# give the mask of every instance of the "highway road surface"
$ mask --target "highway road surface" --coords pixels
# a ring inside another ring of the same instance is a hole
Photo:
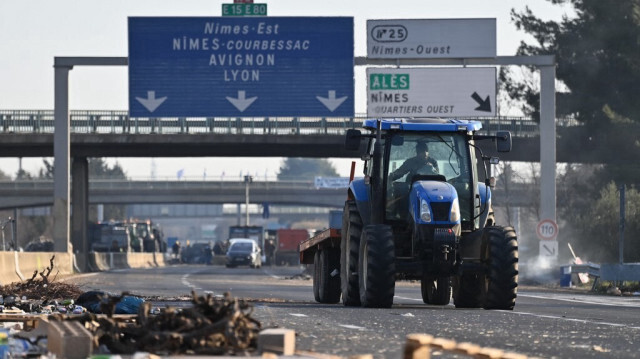
[[[188,265],[177,265],[160,268],[122,270],[78,275],[65,280],[80,285],[83,290],[101,290],[116,294],[126,291],[137,295],[166,298],[171,301],[157,305],[185,306],[189,303],[174,301],[194,290],[200,295],[208,293],[219,296],[228,291],[235,297],[249,299],[256,308],[253,316],[262,323],[263,328],[278,327],[296,330],[296,349],[343,356],[359,354],[371,354],[376,358],[401,358],[406,335],[412,333],[424,333],[461,342],[467,342],[541,358],[640,358],[640,297],[625,297],[603,296],[569,290],[554,290],[532,287],[520,288],[515,309],[511,311],[490,311],[479,309],[457,309],[451,304],[444,306],[425,305],[422,301],[419,282],[397,282],[393,308],[387,309],[373,309],[316,303],[313,298],[311,279],[301,276],[301,267],[226,268],[222,266]],[[460,357],[446,352],[434,354],[444,358]]]

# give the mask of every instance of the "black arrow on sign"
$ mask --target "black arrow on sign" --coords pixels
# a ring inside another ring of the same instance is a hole
[[[543,248],[550,254],[548,255],[555,255],[555,248],[550,248],[543,244]]]
[[[481,100],[483,99],[476,93],[478,92],[474,92],[471,97],[476,101],[479,105],[475,110],[487,112],[491,112],[491,105],[489,96],[487,96],[485,100]]]

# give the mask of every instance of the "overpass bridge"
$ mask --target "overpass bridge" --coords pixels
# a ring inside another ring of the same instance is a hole
[[[90,180],[88,199],[89,204],[167,204],[171,203],[194,204],[238,204],[245,203],[245,195],[246,183],[238,181],[139,181],[117,180]],[[253,204],[269,203],[270,205],[324,207],[342,209],[346,196],[346,188],[316,188],[313,181],[255,181],[250,184],[249,200]],[[43,206],[51,206],[53,202],[53,181],[37,181],[0,181],[0,209],[6,209]],[[538,190],[527,184],[517,183],[511,185],[508,193],[498,189],[493,192],[493,202],[495,206],[525,206],[535,202],[539,195]]]
[[[344,147],[344,135],[348,129],[360,128],[365,116],[348,118],[129,118],[127,111],[70,111],[71,157],[77,158],[88,157],[276,157],[359,158],[361,151],[347,151]],[[0,157],[53,157],[54,116],[51,110],[0,110]],[[539,131],[537,123],[529,118],[511,117],[492,118],[473,118],[483,122],[482,134],[491,134],[503,130],[511,131],[514,138],[514,146],[521,150],[504,154],[503,159],[513,161],[539,161]],[[478,145],[489,154],[495,152],[491,142],[481,141]],[[571,125],[575,122],[567,120],[565,125]]]
[[[74,110],[70,112],[71,156],[76,158],[91,157],[277,157],[360,158],[360,151],[345,151],[344,146],[344,135],[347,129],[360,127],[366,115],[361,115],[351,118],[267,118],[130,118],[127,111]],[[633,124],[621,124],[604,128],[595,133],[570,118],[556,120],[556,161],[567,163],[600,163],[635,164],[640,156],[640,146],[629,148],[625,143],[634,143],[640,131],[640,126]],[[54,110],[0,110],[0,157],[53,157]],[[491,134],[505,129],[513,134],[513,151],[501,154],[501,159],[508,161],[539,162],[540,158],[539,124],[528,117],[492,117],[488,118],[468,118],[483,122],[482,134]],[[478,145],[486,153],[495,153],[492,142],[480,141]],[[620,141],[610,141],[613,137]]]

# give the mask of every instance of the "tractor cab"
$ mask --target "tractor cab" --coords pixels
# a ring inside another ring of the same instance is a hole
[[[428,222],[449,221],[454,218],[459,220],[451,222],[465,223],[465,227],[472,227],[474,210],[473,205],[474,189],[477,183],[476,171],[471,170],[471,163],[475,163],[475,153],[468,148],[466,135],[462,133],[431,133],[409,132],[389,132],[384,163],[387,164],[384,170],[385,216],[385,221],[407,221],[410,217],[409,198],[412,187],[417,187],[416,191],[429,190],[424,181],[441,182],[430,184],[433,201],[431,201],[434,213],[430,213]],[[457,205],[451,206],[435,204],[439,201],[455,193],[457,198]],[[445,183],[450,184],[455,190],[454,192]]]

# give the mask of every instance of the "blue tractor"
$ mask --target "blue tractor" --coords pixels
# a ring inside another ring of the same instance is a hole
[[[475,142],[481,140],[494,140],[498,153],[511,151],[511,136],[509,132],[499,132],[493,136],[477,135],[482,126],[479,121],[432,119],[367,119],[363,126],[368,133],[353,129],[347,132],[346,147],[353,150],[361,147],[361,141],[366,140],[368,149],[364,155],[364,178],[351,181],[343,215],[339,261],[340,283],[339,293],[334,281],[325,297],[334,302],[341,296],[344,305],[387,308],[392,306],[396,279],[420,280],[423,302],[434,305],[447,305],[452,297],[457,308],[513,309],[517,293],[518,269],[518,247],[514,228],[495,226],[491,203],[491,180],[486,173],[488,163],[498,163],[498,158],[485,156]],[[484,181],[478,181],[478,170],[484,171]]]

